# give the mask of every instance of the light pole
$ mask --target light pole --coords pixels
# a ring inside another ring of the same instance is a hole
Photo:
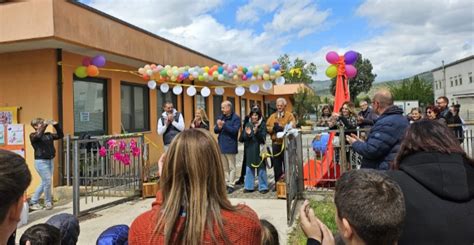
[[[443,96],[446,96],[446,73],[444,64],[444,60],[442,60],[442,64],[443,76]]]

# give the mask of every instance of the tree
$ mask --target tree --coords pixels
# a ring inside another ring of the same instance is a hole
[[[316,65],[313,63],[308,63],[304,59],[296,58],[292,64],[288,55],[289,54],[285,54],[280,56],[277,60],[281,66],[281,69],[285,71],[283,75],[287,83],[304,83],[309,84],[313,82],[312,77],[317,74],[316,69]],[[301,69],[301,75],[295,73],[293,74],[290,73],[290,69],[298,68]]]
[[[394,100],[418,100],[422,104],[427,105],[432,103],[434,95],[432,84],[420,78],[416,75],[412,80],[408,79],[403,80],[401,84],[393,84],[389,85],[390,92],[392,93]]]
[[[313,90],[305,87],[302,87],[298,89],[297,93],[293,96],[291,100],[293,105],[293,113],[296,114],[298,126],[306,126],[306,121],[309,117],[309,113],[314,113],[317,107],[321,102],[320,97],[315,94]]]
[[[348,83],[349,87],[350,98],[353,103],[355,99],[361,92],[368,92],[372,86],[373,81],[375,80],[376,74],[372,73],[373,67],[369,59],[363,59],[362,54],[359,53],[358,58],[355,64],[357,71],[357,75],[353,78],[349,79]],[[335,95],[336,78],[332,78],[331,88],[332,94]]]

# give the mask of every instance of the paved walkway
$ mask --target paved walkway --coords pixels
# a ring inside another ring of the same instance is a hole
[[[147,199],[140,199],[124,203],[98,211],[87,217],[81,218],[80,225],[81,230],[78,244],[82,244],[86,245],[95,244],[96,240],[100,233],[110,226],[118,224],[123,224],[130,225],[133,220],[140,214],[145,211],[150,209],[153,198]],[[281,244],[286,244],[287,239],[287,235],[290,229],[286,226],[286,204],[285,200],[252,199],[232,198],[231,200],[233,204],[244,203],[256,211],[261,219],[266,219],[270,222],[275,225],[279,233]],[[18,235],[17,242],[22,233],[29,227],[36,224],[46,222],[52,216],[58,213],[72,213],[72,202],[65,205],[56,207],[52,210],[37,211],[30,213],[30,223],[18,229]]]

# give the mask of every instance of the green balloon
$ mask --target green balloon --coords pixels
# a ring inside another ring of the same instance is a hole
[[[84,78],[87,77],[87,68],[84,66],[80,66],[78,67],[77,67],[75,71],[75,75],[80,78]]]
[[[337,76],[337,67],[334,65],[332,65],[328,67],[326,71],[326,75],[330,78],[333,78]]]
[[[248,68],[244,67],[243,69],[243,73],[246,74],[248,72]]]
[[[167,75],[167,71],[164,69],[163,68],[160,72],[160,75],[164,77],[168,76]]]

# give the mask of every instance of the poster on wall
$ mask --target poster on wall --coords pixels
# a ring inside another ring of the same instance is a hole
[[[18,123],[18,111],[20,107],[0,107],[0,124],[14,124]]]
[[[7,137],[8,145],[24,145],[24,125],[20,124],[9,124],[7,128]]]
[[[0,145],[6,144],[5,143],[5,129],[3,124],[0,124]]]

